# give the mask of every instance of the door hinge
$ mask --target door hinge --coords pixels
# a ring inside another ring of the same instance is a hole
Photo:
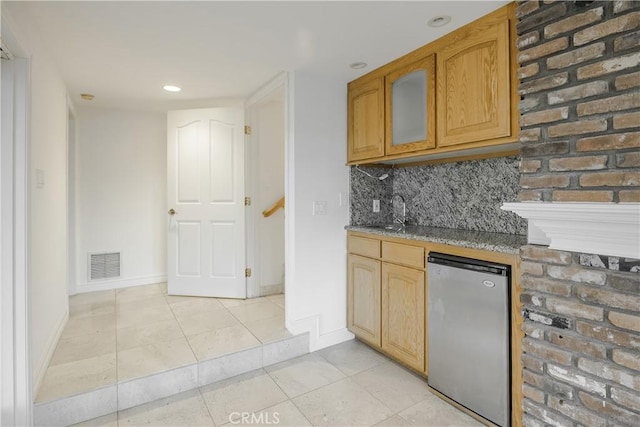
[[[244,205],[247,206],[251,206],[251,197],[245,197],[244,200]]]
[[[251,277],[252,273],[252,272],[251,268],[245,268],[245,277]]]
[[[251,126],[245,125],[244,128],[244,134],[247,135],[251,135]]]

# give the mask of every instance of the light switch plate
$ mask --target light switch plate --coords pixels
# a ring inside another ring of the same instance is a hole
[[[319,215],[326,215],[327,213],[327,201],[314,201],[313,206],[313,214],[314,216]]]
[[[40,169],[36,169],[36,187],[37,189],[41,189],[43,188],[45,184],[45,180],[44,171]]]
[[[380,200],[373,200],[373,212],[376,213],[380,212]]]

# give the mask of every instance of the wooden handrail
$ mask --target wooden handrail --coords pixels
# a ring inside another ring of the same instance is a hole
[[[285,204],[285,197],[283,197],[277,201],[270,207],[262,212],[262,214],[265,218],[269,217],[275,213],[278,209],[283,208],[284,210]]]

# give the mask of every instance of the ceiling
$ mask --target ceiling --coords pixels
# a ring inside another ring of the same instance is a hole
[[[92,93],[96,97],[91,106],[162,111],[177,107],[199,106],[211,98],[245,98],[282,71],[302,71],[333,75],[346,83],[503,5],[507,1],[345,1],[274,1],[197,1],[151,1],[7,2],[10,8],[24,8],[37,27],[67,85],[73,100],[80,108],[88,102],[79,98],[79,93]],[[452,22],[443,28],[431,28],[425,23],[436,15],[452,15]],[[180,86],[182,91],[174,94],[163,91],[162,86],[167,84]],[[368,67],[362,70],[349,69],[349,64],[357,61],[367,62]]]

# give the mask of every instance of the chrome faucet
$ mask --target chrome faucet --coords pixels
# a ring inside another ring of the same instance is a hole
[[[393,222],[405,226],[406,222],[406,205],[403,197],[399,194],[394,194],[391,199],[392,209]]]

